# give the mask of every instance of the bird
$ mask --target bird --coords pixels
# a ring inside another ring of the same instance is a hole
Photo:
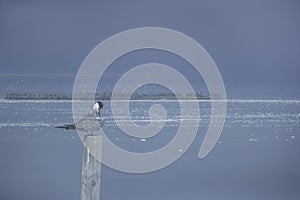
[[[89,135],[94,135],[95,133],[96,132],[100,130],[104,124],[104,120],[101,118],[100,113],[101,109],[103,108],[103,104],[101,101],[97,101],[93,106],[91,111],[77,122],[76,122],[72,124],[65,124],[61,126],[57,126],[54,128],[61,128],[65,130],[77,130],[86,132]]]

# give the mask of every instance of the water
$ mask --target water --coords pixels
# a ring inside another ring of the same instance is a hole
[[[197,155],[210,120],[210,101],[199,101],[201,114],[198,133],[192,145],[182,157],[170,166],[155,172],[144,174],[132,174],[120,172],[104,166],[102,172],[101,199],[165,199],[255,199],[300,199],[299,187],[300,183],[300,137],[299,133],[300,109],[300,101],[296,100],[228,100],[228,107],[225,125],[221,136],[213,150],[205,159],[200,160]],[[70,101],[10,101],[0,100],[0,107],[0,199],[26,199],[30,200],[39,199],[79,199],[81,183],[81,162],[82,144],[76,132],[55,129],[54,126],[73,121]],[[134,101],[130,103],[131,118],[138,124],[142,126],[149,124],[148,110],[151,105],[159,103],[164,106],[167,112],[165,126],[159,134],[150,138],[136,138],[123,133],[117,126],[110,110],[109,101],[105,101],[102,115],[105,120],[104,132],[111,141],[120,147],[130,151],[139,152],[145,152],[152,151],[164,146],[174,137],[180,121],[180,110],[178,101]],[[119,119],[126,123],[124,116],[114,116]],[[186,119],[186,123],[194,123],[194,120]]]

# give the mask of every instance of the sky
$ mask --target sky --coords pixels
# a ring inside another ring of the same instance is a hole
[[[166,0],[162,1],[130,0],[125,1],[107,0],[55,0],[49,1],[25,0],[0,0],[0,94],[4,93],[10,86],[20,79],[30,83],[24,83],[25,88],[31,84],[35,84],[33,80],[45,80],[47,87],[54,91],[58,88],[48,77],[58,77],[58,83],[65,83],[65,91],[71,91],[74,77],[82,62],[91,50],[102,41],[115,34],[129,29],[148,26],[168,28],[179,31],[191,37],[201,44],[214,60],[223,78],[228,98],[299,98],[300,70],[300,2],[296,0],[253,0],[249,1],[241,0],[230,0],[226,1],[218,0],[192,0],[182,1]],[[145,59],[148,52],[143,52],[141,56],[128,58],[125,65],[153,61],[174,64],[173,59],[167,56],[160,59],[156,52],[150,52],[150,59]],[[109,73],[118,76],[121,70],[113,66]],[[193,79],[194,73],[187,73],[188,78]],[[186,66],[177,66],[185,71]]]

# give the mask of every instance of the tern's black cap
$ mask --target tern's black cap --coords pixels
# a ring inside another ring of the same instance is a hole
[[[103,107],[103,103],[101,101],[97,101],[98,104],[101,110]]]

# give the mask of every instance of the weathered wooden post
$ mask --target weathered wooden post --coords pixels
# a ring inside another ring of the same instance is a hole
[[[102,149],[102,137],[101,135],[97,135],[93,136],[91,135],[88,135],[84,136],[84,145],[82,159],[82,181],[81,196],[81,200],[99,200],[100,196],[101,167]]]

